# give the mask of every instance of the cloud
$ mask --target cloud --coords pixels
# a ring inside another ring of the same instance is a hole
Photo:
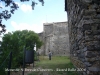
[[[37,33],[39,33],[43,31],[43,25],[38,25],[34,24],[30,25],[26,23],[19,23],[19,24],[13,21],[11,21],[11,23],[12,27],[16,30],[26,30],[24,29],[35,31]]]
[[[1,1],[0,4],[0,9],[3,8],[4,9],[5,8],[2,3]]]
[[[21,6],[20,4],[20,9],[24,12],[31,12],[32,10],[32,9],[31,5],[23,4]]]

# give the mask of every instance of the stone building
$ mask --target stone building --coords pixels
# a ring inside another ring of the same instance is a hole
[[[60,56],[60,55],[64,55],[65,57],[65,55],[69,56],[69,43],[68,30],[68,26],[67,22],[55,22],[53,23],[46,23],[42,24],[44,25],[44,31],[41,33],[39,33],[40,38],[44,43],[44,45],[40,48],[42,49],[39,49],[40,54],[43,54],[48,55],[48,52],[51,51],[53,55]]]
[[[82,68],[87,70],[85,71],[80,71],[79,74],[82,75],[100,75],[100,0],[65,0],[65,11],[67,11],[68,17],[68,24],[69,38],[70,48],[70,52],[71,60],[75,67],[78,68]]]

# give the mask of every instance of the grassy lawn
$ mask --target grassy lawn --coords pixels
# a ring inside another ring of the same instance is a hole
[[[63,56],[54,56],[53,55],[52,60],[48,60],[48,57],[46,56],[43,57],[42,55],[40,58],[40,60],[41,61],[35,62],[35,68],[40,68],[40,70],[44,70],[42,69],[47,70],[48,69],[51,71],[36,71],[32,72],[29,74],[27,75],[78,75],[76,71],[70,71],[72,70],[68,71],[68,67],[70,69],[74,68],[75,69],[71,62],[70,61],[69,57]],[[59,71],[57,70],[61,70],[62,68],[62,71]]]

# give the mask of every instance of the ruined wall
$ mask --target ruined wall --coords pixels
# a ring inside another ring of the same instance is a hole
[[[53,28],[53,34],[52,32],[53,35],[51,41],[52,39],[52,49],[51,49],[55,56],[56,55],[69,55],[69,42],[68,38],[69,40],[68,33],[68,26],[67,22],[60,22],[52,24],[54,25]]]
[[[39,54],[44,55],[44,51],[45,53],[44,49],[44,45],[42,45],[41,48],[38,49]],[[39,33],[38,32],[39,39],[44,42],[44,39],[43,32]]]
[[[57,56],[61,55],[65,55],[69,56],[69,43],[68,30],[68,26],[67,22],[57,22],[53,23],[44,23],[43,39],[44,44],[42,48],[44,48],[43,51],[44,49],[44,54],[47,55],[48,55],[48,54],[50,50],[53,54],[54,55],[59,55]],[[41,50],[42,52],[42,49]]]
[[[84,68],[87,70],[83,72],[80,72],[80,74],[85,75],[100,75],[100,0],[65,0],[65,10],[67,11],[68,17],[68,26],[69,36],[70,46],[70,50],[71,60],[74,65],[78,68]]]

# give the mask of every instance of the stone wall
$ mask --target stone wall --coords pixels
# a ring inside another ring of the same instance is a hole
[[[42,34],[43,38],[42,39],[44,43],[44,46],[43,44],[42,49],[39,49],[43,52],[44,52],[45,55],[48,55],[49,50],[50,51],[54,54],[53,55],[59,56],[61,55],[65,55],[69,56],[69,43],[68,30],[68,26],[67,22],[56,22],[54,23],[44,23],[44,30]]]
[[[100,75],[100,0],[65,0],[65,11],[67,11],[68,17],[68,28],[69,34],[70,50],[71,60],[73,64],[74,64],[76,68],[84,68],[87,70],[83,72],[80,72],[81,75]]]
[[[38,50],[39,54],[44,55],[45,51],[44,50],[44,46],[45,45],[41,46],[40,50],[39,48]],[[44,42],[44,39],[43,32],[39,33],[38,33],[40,40]]]

